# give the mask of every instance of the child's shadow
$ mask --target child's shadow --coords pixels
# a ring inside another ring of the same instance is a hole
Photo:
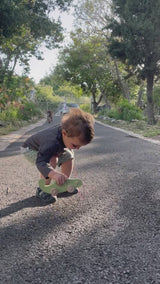
[[[5,208],[0,210],[0,218],[10,215],[21,210],[25,208],[40,207],[48,205],[49,204],[44,204],[38,199],[34,196],[27,198],[23,200],[13,203],[12,203]]]
[[[6,216],[8,216],[25,208],[40,207],[47,206],[50,204],[48,203],[44,203],[39,199],[34,196],[27,198],[23,200],[13,203],[12,203],[5,208],[0,210],[0,218],[2,218]],[[58,194],[58,198],[65,198],[69,197],[74,194],[70,194],[66,192],[60,194]]]

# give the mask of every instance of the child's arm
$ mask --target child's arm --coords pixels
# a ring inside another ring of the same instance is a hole
[[[53,170],[49,172],[48,177],[56,181],[57,184],[60,185],[64,184],[64,182],[69,178],[67,176],[63,174],[56,171],[57,170]]]

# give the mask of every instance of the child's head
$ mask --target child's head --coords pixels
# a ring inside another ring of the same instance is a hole
[[[73,108],[75,109],[71,109],[69,113],[63,116],[62,121],[61,128],[62,126],[62,135],[64,139],[62,140],[65,140],[64,143],[66,146],[65,142],[72,142],[72,149],[76,148],[78,149],[82,146],[87,144],[90,143],[94,136],[94,119],[92,115],[81,110],[77,108]]]

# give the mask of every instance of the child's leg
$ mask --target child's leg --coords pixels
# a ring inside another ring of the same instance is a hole
[[[46,203],[52,203],[56,202],[57,198],[56,196],[52,196],[51,194],[44,192],[43,192],[41,188],[37,188],[36,196],[40,199]],[[50,160],[50,162],[49,162],[52,167],[55,168],[57,163],[57,158],[53,156]],[[50,184],[51,180],[52,179],[48,178],[46,179],[41,173],[41,179],[42,177],[45,181],[45,184],[48,185]]]
[[[41,178],[45,180],[45,185],[49,185],[51,181],[51,179],[49,178],[46,179],[41,173],[40,178]]]
[[[58,158],[54,156],[50,159],[50,162],[49,162],[51,166],[55,169],[57,164]],[[45,184],[48,185],[50,184],[51,180],[51,178],[47,178],[47,180],[41,173],[41,179],[42,177],[45,181]]]
[[[58,157],[58,166],[61,167],[61,172],[67,176],[69,178],[72,172],[74,160],[74,152],[72,150],[66,149],[65,149],[63,153]]]
[[[73,159],[69,159],[71,160],[68,160],[61,165],[61,172],[67,176],[69,178],[72,172],[74,161],[73,163]]]
[[[58,159],[56,156],[54,156],[50,159],[49,164],[55,169],[57,165]]]
[[[67,176],[69,178],[72,172],[74,163],[74,159],[72,158],[66,161],[61,164],[61,172]],[[73,186],[72,192],[71,190],[68,194],[77,194],[78,192],[78,188],[74,188]]]

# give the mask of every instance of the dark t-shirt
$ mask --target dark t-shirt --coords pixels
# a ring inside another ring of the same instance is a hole
[[[51,167],[49,164],[51,157],[60,155],[60,154],[64,152],[65,145],[64,144],[62,138],[61,125],[56,125],[58,126],[51,127],[35,134],[28,138],[23,144],[24,148],[28,147],[30,149],[37,151],[37,158],[36,163],[38,170],[42,173],[44,177],[48,177],[49,172],[53,169]]]

